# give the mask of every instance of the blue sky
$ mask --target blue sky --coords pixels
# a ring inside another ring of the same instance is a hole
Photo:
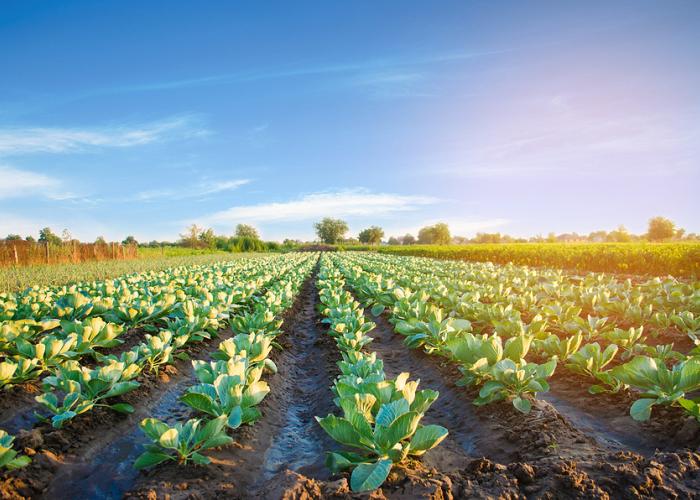
[[[174,239],[192,221],[230,235],[238,222],[254,224],[266,239],[313,238],[313,222],[327,215],[347,219],[353,234],[373,223],[384,227],[388,236],[414,232],[423,225],[445,220],[458,235],[498,231],[520,236],[612,228],[624,223],[632,232],[643,232],[650,216],[665,215],[690,231],[699,232],[700,137],[700,3],[695,1],[557,1],[177,2],[4,1],[0,9],[0,223],[0,233],[34,233],[47,224],[59,233],[65,227],[81,239],[107,238]]]

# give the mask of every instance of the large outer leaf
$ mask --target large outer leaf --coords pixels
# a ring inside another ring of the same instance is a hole
[[[646,356],[637,356],[629,362],[614,368],[610,371],[613,377],[629,385],[643,389],[650,389],[658,385],[658,372],[661,367],[657,364],[656,360]]]
[[[410,442],[410,454],[415,455],[421,455],[436,446],[448,436],[448,429],[438,425],[427,425],[418,429],[413,436]]]
[[[361,464],[356,467],[351,476],[351,487],[353,491],[360,492],[373,490],[381,486],[388,476],[392,466],[391,460],[384,459],[372,464]]]
[[[141,469],[153,466],[163,462],[167,460],[171,460],[174,458],[172,456],[165,453],[146,451],[137,458],[134,464],[134,468]]]
[[[683,367],[681,368],[680,389],[686,392],[694,391],[700,388],[700,360],[696,359],[688,359],[683,363]]]
[[[323,418],[316,417],[316,419],[324,430],[336,441],[343,444],[360,448],[367,448],[361,444],[361,437],[349,421],[343,418],[340,418],[333,415],[328,415],[327,417]]]

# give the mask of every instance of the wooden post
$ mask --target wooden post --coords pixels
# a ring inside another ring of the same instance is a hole
[[[114,260],[116,258],[115,253],[115,244],[116,243],[112,242],[112,259]]]
[[[46,244],[46,263],[49,264],[50,258],[49,242],[47,239]]]
[[[17,249],[15,244],[13,244],[13,249],[15,265],[18,265],[18,256]]]
[[[72,252],[73,262],[76,263],[78,262],[77,249],[77,247],[75,241],[73,241],[72,244]]]

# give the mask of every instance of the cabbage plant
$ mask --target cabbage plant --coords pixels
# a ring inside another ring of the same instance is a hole
[[[438,397],[438,392],[430,390],[417,391],[418,381],[408,382],[409,373],[402,373],[393,381],[386,381],[380,390],[365,393],[343,394],[339,399],[339,405],[342,409],[343,416],[330,415],[316,419],[329,436],[339,443],[359,451],[355,452],[340,451],[328,453],[326,464],[334,472],[352,469],[350,484],[353,491],[368,491],[378,488],[386,479],[394,463],[398,463],[410,456],[419,456],[438,445],[449,434],[446,428],[436,425],[421,426],[420,422],[425,412]]]
[[[67,421],[96,407],[108,407],[115,411],[122,413],[131,413],[135,410],[128,403],[107,403],[106,400],[122,395],[137,388],[140,384],[133,380],[140,372],[141,368],[137,363],[128,364],[110,359],[107,364],[92,369],[85,367],[74,361],[68,362],[58,368],[56,375],[45,377],[42,382],[44,393],[34,398],[54,415],[51,419],[53,427],[59,428]]]
[[[4,469],[9,471],[24,467],[32,461],[28,456],[20,455],[12,447],[15,438],[0,428],[0,470]]]
[[[168,461],[174,461],[180,464],[186,464],[190,461],[199,465],[208,465],[212,461],[200,452],[205,450],[231,444],[234,440],[226,434],[226,416],[221,416],[205,423],[198,419],[191,419],[183,424],[179,423],[171,427],[165,423],[155,418],[147,418],[141,421],[140,427],[152,443],[145,446],[146,451],[137,458],[134,464],[135,469],[144,469]]]
[[[630,361],[611,370],[611,375],[626,384],[642,391],[641,398],[634,402],[629,411],[633,419],[641,421],[648,420],[654,405],[672,405],[681,406],[700,421],[697,401],[686,399],[685,394],[700,390],[700,359],[692,358],[676,363],[670,370],[662,361],[646,356],[638,356]]]

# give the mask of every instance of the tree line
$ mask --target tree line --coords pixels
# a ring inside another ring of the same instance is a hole
[[[692,240],[700,240],[700,235],[693,233],[686,234],[685,230],[677,227],[675,223],[669,219],[657,215],[649,220],[647,232],[641,235],[633,235],[622,225],[610,232],[602,230],[592,232],[587,235],[581,235],[575,232],[559,234],[550,233],[546,236],[539,235],[528,238],[518,238],[499,233],[487,233],[479,232],[472,238],[453,236],[447,224],[441,223],[421,228],[416,237],[411,234],[400,236],[392,236],[384,241],[385,231],[380,226],[372,226],[361,231],[356,238],[345,236],[349,231],[348,223],[339,219],[325,218],[314,225],[319,241],[328,244],[358,244],[377,245],[385,242],[390,245],[434,244],[440,245],[451,244],[490,243],[556,242],[612,242]]]
[[[583,235],[574,232],[558,234],[550,233],[546,236],[539,235],[528,238],[518,238],[499,233],[478,233],[472,238],[451,235],[448,223],[439,223],[421,228],[416,235],[391,236],[386,240],[384,228],[374,225],[360,231],[357,237],[348,237],[349,227],[347,221],[326,217],[313,225],[319,242],[326,244],[354,244],[377,245],[384,243],[391,245],[433,244],[510,243],[533,242],[621,242],[644,241],[692,241],[700,239],[698,234],[686,232],[669,219],[659,216],[649,219],[647,232],[641,235],[632,234],[622,225],[612,231],[599,230]],[[274,241],[263,241],[255,227],[247,224],[238,224],[235,228],[233,235],[216,235],[212,228],[205,229],[193,223],[182,233],[177,241],[162,241],[138,242],[131,234],[120,242],[126,245],[138,245],[146,247],[179,246],[197,249],[207,249],[234,252],[260,252],[292,249],[311,243],[286,238],[281,244]],[[6,241],[24,240],[30,242],[47,242],[54,245],[80,242],[65,228],[60,236],[54,233],[48,226],[39,231],[37,240],[31,235],[24,238],[17,234],[11,234],[6,237]],[[105,237],[99,236],[94,243],[107,244]]]

